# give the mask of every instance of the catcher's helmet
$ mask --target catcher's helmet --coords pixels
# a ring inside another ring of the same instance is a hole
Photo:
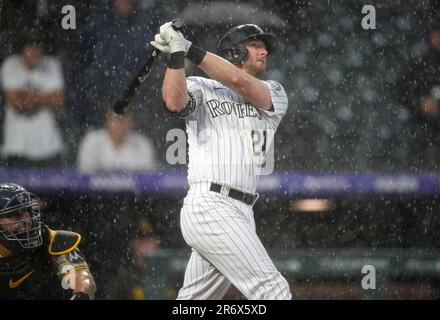
[[[30,249],[38,247],[42,244],[41,219],[38,205],[36,200],[36,196],[17,184],[8,183],[0,185],[0,242],[10,248],[20,248],[14,245],[18,243],[23,249]]]
[[[219,55],[234,64],[237,64],[245,60],[248,53],[245,45],[245,41],[254,38],[262,40],[265,44],[269,54],[275,51],[276,39],[273,34],[266,33],[258,26],[254,24],[243,24],[235,27],[231,29],[223,36],[218,45],[217,50]]]

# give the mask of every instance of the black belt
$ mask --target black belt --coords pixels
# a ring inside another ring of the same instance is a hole
[[[215,183],[211,183],[210,187],[210,191],[216,192],[232,198],[243,202],[249,205],[253,205],[258,198],[258,194],[252,194],[243,192],[239,190],[228,187],[228,186]]]

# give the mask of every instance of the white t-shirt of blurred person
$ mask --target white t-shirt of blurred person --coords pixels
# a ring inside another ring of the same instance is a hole
[[[2,149],[3,156],[23,156],[33,160],[41,160],[55,156],[63,151],[63,147],[62,135],[56,122],[54,112],[50,107],[42,108],[31,115],[25,115],[18,113],[10,106],[6,104],[4,124],[4,143]],[[44,56],[39,65],[30,71],[23,63],[20,55],[16,54],[6,58],[1,68],[0,75],[1,83],[3,90],[13,90],[34,89],[46,93],[64,89],[64,80],[61,65],[57,58],[49,56]]]
[[[88,132],[79,146],[78,161],[78,168],[81,170],[93,171],[100,170],[150,170],[156,168],[155,159],[155,150],[152,143],[147,137],[135,132],[130,132],[125,139],[123,144],[118,148],[113,144],[105,128]]]

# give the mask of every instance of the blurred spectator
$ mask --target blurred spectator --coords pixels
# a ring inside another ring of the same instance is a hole
[[[413,164],[416,169],[426,169],[435,170],[439,169],[438,156],[440,149],[440,79],[439,75],[440,65],[440,24],[436,24],[430,30],[428,34],[430,47],[428,52],[419,60],[416,61],[408,67],[407,71],[397,85],[398,95],[404,105],[410,108],[413,114],[414,124],[412,136],[413,140],[411,144],[413,149],[412,155],[415,156]]]
[[[104,128],[88,132],[80,144],[78,156],[78,168],[84,170],[147,170],[156,168],[155,159],[155,150],[150,140],[146,137],[132,130],[134,125],[132,113],[127,113],[121,116],[109,111],[105,117]]]
[[[130,242],[128,247],[130,260],[131,260],[129,264],[122,265],[118,272],[117,281],[115,281],[116,286],[112,289],[115,291],[111,294],[113,299],[145,300],[152,294],[145,291],[145,281],[149,280],[154,282],[154,279],[147,279],[147,267],[148,255],[153,252],[159,250],[159,242],[154,232],[154,228],[150,220],[144,218],[140,218],[136,226],[136,229],[134,237]]]
[[[152,30],[154,23],[154,17],[148,14],[148,11],[139,9],[141,4],[133,0],[110,0],[111,6],[93,19],[83,29],[78,43],[72,47],[72,59],[69,71],[69,83],[75,91],[75,99],[74,103],[80,111],[77,115],[81,124],[97,127],[107,107],[120,97],[134,75],[143,65],[148,44],[152,37]]]
[[[54,167],[63,165],[63,141],[62,134],[58,126],[55,113],[63,108],[64,100],[64,78],[60,61],[54,56],[45,55],[40,35],[33,33],[24,35],[20,54],[15,54],[6,58],[1,67],[1,83],[5,99],[4,142],[2,150],[3,160],[3,166],[10,167]]]

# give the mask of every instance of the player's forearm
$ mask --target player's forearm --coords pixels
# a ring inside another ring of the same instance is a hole
[[[96,291],[96,285],[93,277],[89,269],[82,269],[78,270],[75,270],[76,274],[75,279],[75,283],[76,285],[74,290],[73,288],[73,293],[76,294],[80,293],[84,293],[88,295],[90,299],[94,299],[94,298]]]
[[[222,83],[244,97],[255,106],[262,109],[269,110],[272,106],[269,89],[260,79],[256,78],[244,70],[237,67],[228,61],[214,54],[207,52],[207,53],[199,65],[199,67],[213,79]]]
[[[162,89],[162,96],[168,110],[172,112],[180,112],[186,105],[188,101],[186,78],[184,68],[180,69],[173,69],[167,68],[164,79]]]
[[[94,279],[88,267],[85,265],[83,266],[78,266],[61,275],[60,274],[60,279],[65,283],[69,284],[69,287],[72,291],[72,295],[71,300],[93,300],[97,289]]]
[[[216,80],[233,89],[239,89],[241,83],[246,80],[246,73],[229,62],[222,58],[214,54],[207,52],[207,53],[201,62],[199,66],[202,70],[208,74],[212,79]]]

